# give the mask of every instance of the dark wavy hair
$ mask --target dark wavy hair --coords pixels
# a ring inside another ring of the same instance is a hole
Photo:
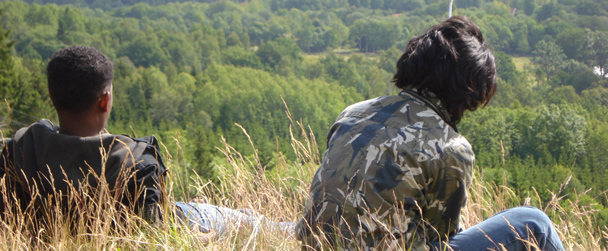
[[[80,113],[91,107],[94,103],[99,95],[112,83],[113,73],[113,64],[106,55],[94,48],[83,46],[74,46],[57,51],[52,57],[47,67],[47,75],[49,95],[57,111],[63,110]]]
[[[408,42],[405,51],[396,64],[397,71],[392,80],[398,88],[415,88],[420,92],[427,90],[436,94],[448,111],[453,122],[458,124],[465,110],[475,111],[479,106],[487,105],[495,93],[497,85],[496,74],[496,67],[494,57],[490,49],[484,41],[481,29],[465,16],[455,16],[448,19],[441,24],[431,27],[425,34],[415,37]]]

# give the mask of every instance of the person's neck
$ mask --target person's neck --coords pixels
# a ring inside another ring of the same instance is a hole
[[[59,122],[59,133],[71,136],[86,137],[93,136],[97,136],[104,128],[106,122],[99,116],[85,112],[81,114],[75,114],[68,112],[58,112]]]

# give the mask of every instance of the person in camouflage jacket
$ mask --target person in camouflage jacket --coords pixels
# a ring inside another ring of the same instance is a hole
[[[403,91],[397,96],[387,96],[366,101],[350,106],[341,114],[331,130],[326,155],[312,182],[311,194],[314,204],[300,224],[316,222],[327,224],[320,226],[328,232],[337,231],[349,239],[359,239],[365,246],[371,246],[385,238],[387,242],[400,241],[399,235],[411,241],[415,247],[426,244],[426,238],[437,241],[441,234],[452,234],[457,232],[459,213],[466,199],[466,187],[471,179],[474,155],[467,140],[441,118],[440,114],[447,114],[444,108],[437,106],[439,114],[433,110],[421,95]]]
[[[400,249],[421,251],[432,249],[434,244],[446,241],[460,231],[460,213],[467,200],[467,187],[471,181],[474,163],[474,154],[468,141],[458,133],[456,126],[465,110],[473,111],[489,102],[496,89],[496,69],[492,53],[484,42],[482,34],[478,27],[465,17],[453,17],[441,24],[431,27],[427,33],[411,40],[397,63],[397,72],[393,80],[402,91],[396,96],[386,96],[364,101],[350,106],[341,113],[328,134],[327,149],[321,164],[313,179],[310,189],[310,199],[303,217],[296,226],[296,237],[302,241],[303,249],[321,249],[325,247],[340,247],[350,250],[385,250]]]

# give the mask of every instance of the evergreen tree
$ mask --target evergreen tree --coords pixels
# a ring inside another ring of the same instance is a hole
[[[9,39],[10,30],[5,30],[1,25],[0,27],[0,81],[2,81],[2,86],[7,86],[3,83],[7,83],[3,79],[7,78],[10,73],[12,73],[14,66],[12,55],[13,45],[14,47],[14,42]],[[0,11],[0,18],[3,14],[3,11]]]
[[[524,13],[529,16],[531,16],[533,14],[536,7],[536,0],[524,0]]]
[[[0,97],[4,97],[0,101],[0,107],[6,106],[4,98],[8,102],[12,101],[12,97],[17,93],[19,86],[15,85],[16,75],[14,69],[14,61],[12,55],[12,51],[14,42],[9,39],[10,31],[4,29],[0,25]],[[8,126],[10,129],[10,118],[8,113],[4,113],[0,118],[0,129],[5,126]],[[0,18],[2,15],[4,11],[0,11]]]

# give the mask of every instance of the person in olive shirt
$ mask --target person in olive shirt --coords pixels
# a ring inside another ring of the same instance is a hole
[[[395,96],[386,96],[364,101],[350,106],[343,111],[332,126],[327,138],[327,149],[320,167],[313,178],[310,190],[310,199],[303,216],[296,226],[296,237],[302,241],[303,249],[321,249],[326,246],[357,250],[500,250],[526,250],[526,241],[537,242],[541,250],[564,250],[561,242],[548,217],[538,209],[522,207],[504,211],[474,227],[461,232],[460,215],[467,198],[467,187],[473,178],[474,154],[468,141],[458,133],[457,126],[465,110],[473,111],[488,104],[495,92],[497,83],[494,57],[477,26],[467,18],[458,15],[432,27],[424,34],[409,41],[403,54],[397,63],[397,71],[393,80],[401,92]]]
[[[47,67],[49,93],[59,118],[59,127],[45,119],[17,131],[13,138],[6,143],[0,159],[0,174],[9,193],[6,201],[0,195],[0,213],[15,209],[10,207],[18,206],[23,212],[41,216],[40,220],[44,221],[45,213],[52,206],[60,206],[65,215],[79,217],[82,212],[78,212],[85,203],[74,198],[85,199],[97,192],[92,190],[85,196],[83,188],[98,190],[101,183],[107,183],[111,195],[130,211],[150,221],[156,221],[165,214],[175,212],[176,220],[202,233],[198,237],[208,240],[244,226],[249,226],[258,231],[262,228],[276,229],[291,234],[295,224],[291,222],[273,222],[249,210],[237,210],[204,203],[177,202],[170,207],[162,207],[166,201],[165,178],[166,170],[159,152],[158,142],[154,136],[137,139],[122,135],[113,135],[104,132],[113,102],[113,64],[103,53],[92,47],[76,46],[60,50],[53,55]],[[171,212],[162,212],[164,208]]]
[[[48,90],[59,119],[59,126],[53,125],[50,121],[45,119],[17,131],[13,138],[6,143],[0,161],[0,174],[10,192],[14,192],[17,201],[8,201],[0,200],[0,210],[6,211],[8,204],[17,205],[25,212],[42,215],[51,205],[61,206],[68,215],[79,216],[76,207],[83,202],[68,199],[69,196],[83,199],[87,196],[74,196],[87,186],[96,190],[101,183],[106,182],[112,195],[129,210],[150,220],[160,216],[160,205],[165,201],[164,181],[165,169],[159,154],[158,143],[153,136],[137,139],[121,135],[104,134],[104,129],[112,108],[113,98],[113,64],[103,53],[94,48],[82,46],[74,46],[55,52],[47,67]]]

